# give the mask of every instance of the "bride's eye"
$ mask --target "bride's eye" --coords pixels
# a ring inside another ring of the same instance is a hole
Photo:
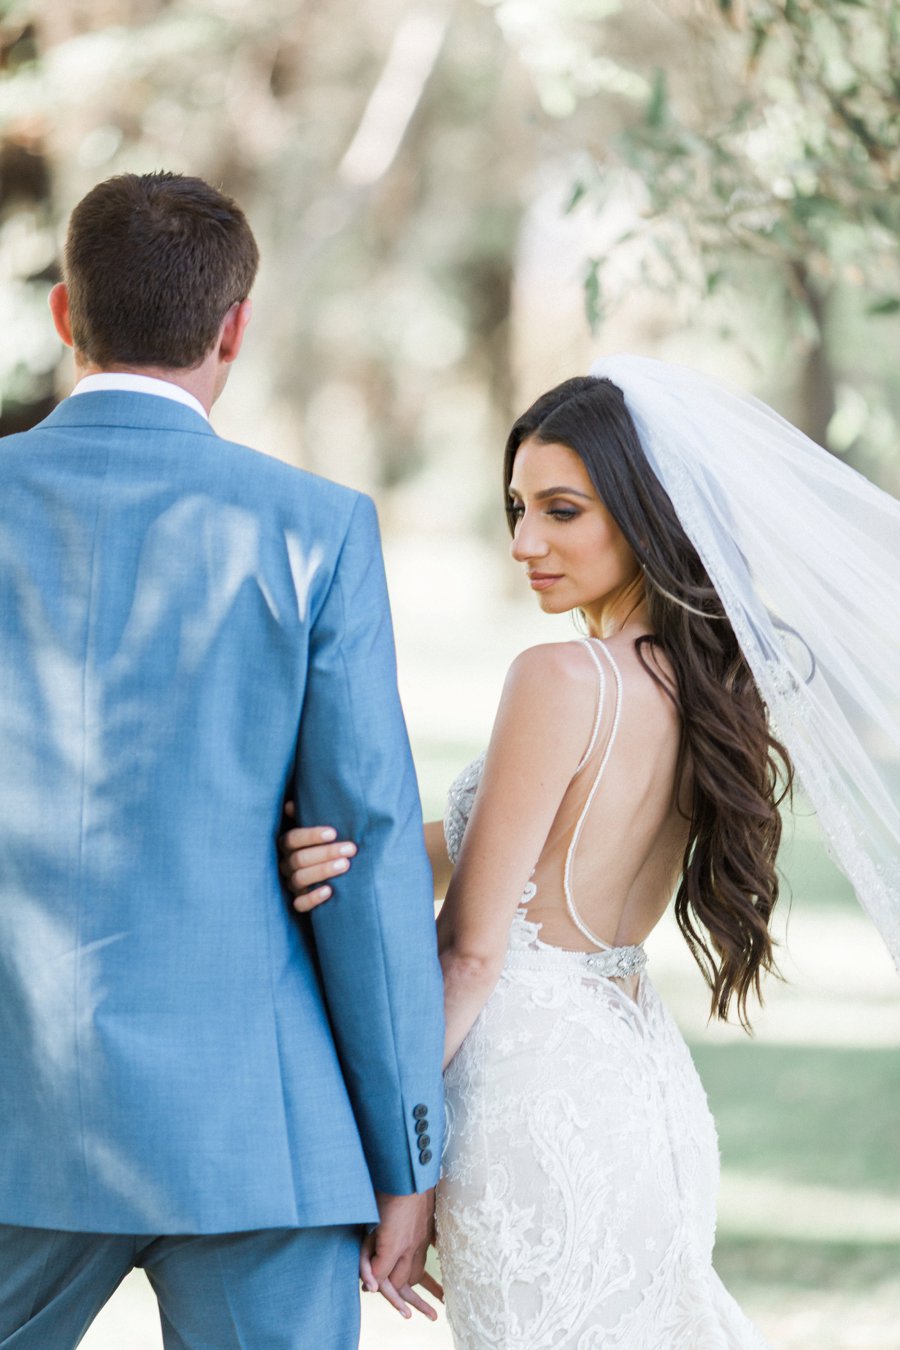
[[[552,517],[561,521],[568,521],[573,519],[581,513],[574,508],[561,507],[549,509],[548,514]]]
[[[507,503],[506,512],[511,523],[515,523],[521,518],[524,513],[524,506],[520,503],[511,501]]]

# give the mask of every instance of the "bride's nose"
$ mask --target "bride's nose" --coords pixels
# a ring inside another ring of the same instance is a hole
[[[546,557],[549,547],[540,530],[540,523],[527,513],[518,520],[511,546],[511,554],[516,561],[524,563],[534,559]]]

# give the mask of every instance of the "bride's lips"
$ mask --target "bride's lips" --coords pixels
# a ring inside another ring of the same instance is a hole
[[[551,586],[561,578],[561,574],[548,574],[536,572],[528,573],[529,582],[533,590],[544,590]]]

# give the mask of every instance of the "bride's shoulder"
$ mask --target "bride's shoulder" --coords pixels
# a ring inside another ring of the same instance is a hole
[[[510,666],[504,687],[504,702],[516,704],[523,712],[539,711],[543,717],[552,716],[555,709],[571,709],[581,701],[591,705],[596,699],[598,672],[584,643],[578,640],[542,644],[527,648],[518,654]]]
[[[593,707],[597,700],[600,680],[613,675],[621,685],[623,695],[630,707],[656,721],[670,721],[678,716],[677,687],[673,668],[667,656],[653,643],[642,644],[639,651],[633,634],[619,633],[600,642],[580,639],[542,644],[525,649],[511,662],[504,688],[504,702],[515,706],[523,712],[539,711],[544,718],[553,717],[555,711],[569,715],[578,706]]]
[[[517,655],[510,667],[507,679],[545,689],[548,683],[561,681],[564,685],[575,687],[579,685],[596,683],[596,668],[583,641],[573,640],[535,645],[525,649]]]
[[[500,751],[511,772],[528,772],[538,754],[543,765],[557,764],[563,774],[569,774],[583,752],[596,712],[598,693],[598,674],[590,653],[582,640],[541,644],[524,650],[512,662],[507,675],[488,754],[488,767]]]

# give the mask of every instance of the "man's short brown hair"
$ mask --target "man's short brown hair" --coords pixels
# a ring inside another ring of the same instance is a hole
[[[236,203],[200,179],[161,172],[141,175],[123,174],[99,183],[77,205],[70,218],[65,251],[65,271],[74,348],[100,368],[118,365],[193,368],[210,352],[228,308],[249,295],[258,264],[258,249],[246,218]]]

